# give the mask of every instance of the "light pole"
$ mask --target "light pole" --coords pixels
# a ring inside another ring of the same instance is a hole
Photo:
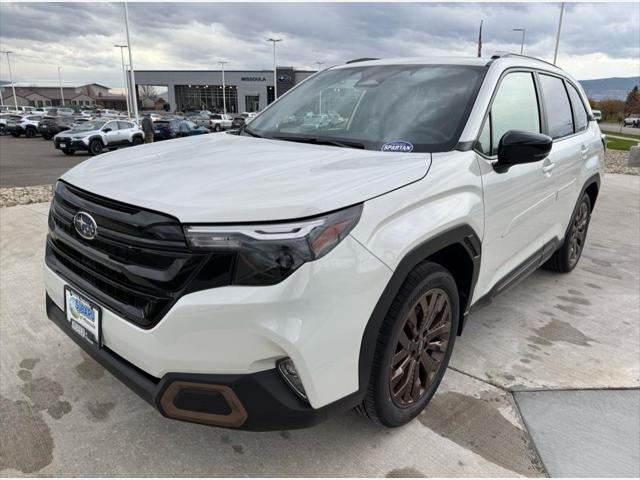
[[[513,31],[517,31],[522,32],[521,45],[520,55],[523,55],[523,51],[524,47],[526,30],[525,28],[514,28]]]
[[[17,99],[15,91],[15,86],[13,82],[12,76],[12,72],[11,68],[9,55],[14,52],[10,51],[0,51],[0,53],[2,53],[6,54],[7,61],[9,74],[9,78],[12,88],[12,94],[13,94],[15,109],[17,113],[18,110]]]
[[[127,40],[129,59],[130,74],[130,78],[131,100],[132,98],[134,117],[137,124],[139,120],[137,101],[137,97],[135,84],[134,67],[132,61],[132,51],[129,30],[129,21],[128,16],[127,1],[124,2],[124,7],[125,23]]]
[[[61,79],[61,66],[58,66],[58,75],[59,85],[61,96],[61,105],[64,106],[65,104],[64,96],[63,91]]]
[[[561,5],[559,20],[557,31],[556,41],[554,55],[553,64],[555,65],[556,64],[558,52],[560,35],[561,31],[563,17],[564,7],[564,2],[562,2]]]
[[[114,47],[119,48],[121,53],[121,59],[124,82],[124,84],[126,99],[127,113],[127,117],[130,121],[131,115],[130,108],[129,95],[129,91],[127,77],[124,60],[124,51],[123,49],[129,47],[126,45],[114,45]]]
[[[318,61],[314,62],[318,65],[318,71],[320,71],[322,67],[322,66],[325,62]]]
[[[266,40],[269,41],[273,43],[273,59],[274,81],[274,102],[277,98],[277,79],[276,58],[276,43],[282,41],[282,39],[278,39],[270,38]]]
[[[220,61],[218,62],[221,66],[222,70],[222,76],[223,96],[223,112],[226,116],[227,111],[226,108],[226,91],[225,78],[225,74],[224,65],[229,62],[225,61]]]

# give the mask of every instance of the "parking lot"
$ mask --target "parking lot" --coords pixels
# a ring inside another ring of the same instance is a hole
[[[578,268],[568,276],[539,271],[488,306],[474,313],[455,349],[449,371],[428,409],[410,424],[395,430],[380,429],[351,411],[309,430],[256,433],[219,429],[165,419],[81,351],[46,318],[41,270],[48,204],[42,203],[0,209],[0,387],[1,442],[0,469],[2,476],[350,476],[398,477],[415,476],[640,476],[640,328],[640,176],[607,175],[595,210],[586,247]],[[3,164],[11,167],[2,173],[3,181],[15,184],[20,177],[20,162],[39,162],[33,174],[39,183],[49,181],[81,158],[52,154],[30,160],[26,150],[45,144],[44,140],[1,138]],[[4,148],[14,148],[18,140],[24,151],[22,160],[6,157]],[[24,166],[23,179],[28,183],[28,169]]]
[[[44,185],[53,183],[62,173],[89,157],[85,155],[79,154],[68,156],[55,149],[52,141],[45,140],[40,137],[28,138],[23,137],[15,138],[8,135],[0,136],[0,187]]]

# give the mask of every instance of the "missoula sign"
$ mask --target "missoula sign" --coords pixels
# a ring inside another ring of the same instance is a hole
[[[266,82],[266,77],[262,76],[247,76],[245,77],[241,77],[241,81],[254,82]]]

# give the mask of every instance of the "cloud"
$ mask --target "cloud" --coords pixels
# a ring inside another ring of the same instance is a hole
[[[315,62],[340,63],[352,58],[371,57],[450,55],[475,56],[479,20],[484,19],[483,39],[485,56],[497,50],[520,51],[520,34],[512,28],[526,28],[525,54],[552,59],[559,8],[558,3],[368,3],[129,3],[134,66],[138,69],[215,69],[220,58],[229,61],[228,69],[269,69],[272,63],[272,49],[265,39],[275,34],[285,40],[278,45],[278,64],[315,69]],[[68,84],[94,81],[116,87],[122,85],[119,51],[112,45],[124,42],[123,7],[121,3],[0,3],[0,42],[2,48],[16,51],[12,63],[15,79],[24,82],[57,81],[57,65],[63,66],[63,78]],[[640,68],[640,8],[637,3],[574,3],[566,5],[560,48],[559,64],[581,78],[637,75]],[[4,60],[0,77],[7,77]]]

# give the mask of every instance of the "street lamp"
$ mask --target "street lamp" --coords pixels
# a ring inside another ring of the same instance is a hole
[[[58,75],[59,85],[61,96],[61,103],[63,107],[65,104],[64,96],[63,91],[61,79],[61,66],[58,66]]]
[[[225,74],[224,65],[229,62],[225,61],[220,61],[218,62],[221,66],[222,70],[222,76],[223,96],[223,112],[226,116],[227,111],[226,108],[226,91],[225,78]]]
[[[318,70],[319,72],[322,68],[322,65],[326,62],[317,61],[315,62],[318,66]]]
[[[273,59],[274,81],[274,102],[277,98],[277,80],[276,59],[276,43],[282,41],[282,39],[278,39],[270,38],[266,40],[269,41],[273,43]]]
[[[9,79],[12,87],[12,91],[13,95],[15,108],[16,112],[18,111],[17,99],[15,91],[15,86],[13,82],[12,76],[12,72],[11,68],[9,55],[14,52],[10,51],[0,51],[0,53],[4,53],[6,55],[8,67],[9,75]]]
[[[564,8],[564,2],[561,2],[561,7],[557,32],[555,47],[553,64],[555,65],[556,64],[558,52],[560,36],[562,24]]]
[[[124,84],[126,99],[127,113],[127,117],[130,121],[131,115],[129,97],[129,92],[127,75],[125,67],[124,58],[124,51],[123,49],[128,47],[128,45],[114,45],[114,47],[119,48],[121,53],[121,59],[123,75],[124,80]]]
[[[132,60],[132,51],[129,30],[129,21],[128,16],[127,1],[123,2],[124,6],[125,25],[129,57],[130,75],[130,79],[131,97],[133,105],[133,110],[136,123],[139,121],[137,101],[137,96],[136,92],[135,83],[134,68]]]
[[[513,31],[517,31],[522,32],[521,45],[520,56],[521,54],[522,56],[524,47],[526,30],[525,28],[514,28]]]

